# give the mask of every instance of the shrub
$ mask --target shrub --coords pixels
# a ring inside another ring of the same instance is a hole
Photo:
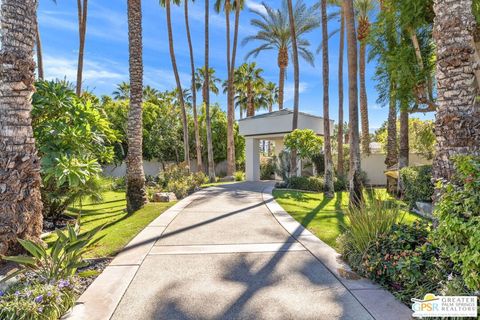
[[[179,165],[173,165],[169,167],[164,171],[160,173],[159,178],[159,183],[161,187],[167,191],[175,193],[176,197],[179,199],[183,198],[195,191],[195,189],[199,187],[203,184],[208,182],[208,177],[202,172],[190,173],[187,165],[185,164],[181,164]]]
[[[245,179],[245,172],[241,171],[236,171],[234,174],[235,181],[244,181]]]
[[[324,179],[321,177],[315,177],[311,176],[313,177],[290,177],[288,180],[288,188],[301,190],[310,191],[320,192],[324,190]]]
[[[441,249],[443,254],[447,256],[454,262],[456,271],[460,272],[468,288],[476,291],[480,286],[480,174],[480,157],[466,156],[462,156],[454,159],[456,173],[452,180],[448,184],[440,185],[442,194],[434,210],[434,215],[438,220],[438,225],[433,234],[434,243]]]
[[[50,250],[46,250],[43,246],[32,241],[19,239],[21,246],[32,256],[1,256],[5,260],[15,262],[22,267],[1,281],[5,281],[16,275],[29,271],[33,272],[39,280],[46,283],[62,279],[66,279],[73,276],[78,268],[88,265],[83,261],[82,256],[88,251],[90,247],[103,238],[101,237],[94,238],[99,231],[103,228],[103,225],[95,228],[87,232],[80,234],[78,225],[74,227],[68,224],[66,234],[59,230],[56,230],[57,238]]]
[[[271,180],[273,177],[275,173],[275,163],[273,159],[269,158],[263,157],[260,162],[260,179],[263,180]]]
[[[344,253],[347,258],[350,256],[355,257],[363,257],[368,250],[379,236],[389,233],[399,216],[399,208],[386,201],[374,198],[370,204],[363,203],[358,207],[350,207],[346,213],[350,223],[346,228],[346,239],[343,239],[348,242],[343,248],[347,249]]]
[[[335,176],[334,183],[334,190],[337,191],[344,191],[348,189],[348,180],[346,176]]]
[[[58,319],[74,306],[76,298],[75,285],[73,278],[68,280],[63,279],[56,282],[50,283],[38,283],[28,284],[24,282],[15,285],[11,287],[5,292],[0,292],[0,319],[16,319],[35,320],[39,319],[54,320]]]
[[[434,191],[434,186],[432,182],[432,165],[424,165],[426,166],[412,167],[408,167],[400,169],[400,174],[404,189],[404,196],[405,200],[409,203],[410,207],[413,207],[417,201],[431,201]]]

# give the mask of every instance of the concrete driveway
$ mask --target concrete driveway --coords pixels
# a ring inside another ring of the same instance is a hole
[[[212,187],[198,192],[180,202],[162,215],[134,239],[80,298],[81,305],[75,307],[70,319],[110,319],[122,320],[145,319],[396,319],[410,319],[409,310],[376,285],[364,279],[353,280],[343,276],[342,267],[349,268],[339,262],[335,252],[297,223],[276,204],[271,195],[273,184],[269,182],[246,182]]]

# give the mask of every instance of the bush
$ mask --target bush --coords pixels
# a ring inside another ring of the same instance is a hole
[[[28,284],[26,283],[20,283],[11,287],[5,292],[0,292],[0,319],[16,319],[35,320],[39,319],[56,320],[62,317],[68,310],[74,306],[76,298],[74,280],[60,280],[51,284],[39,283]]]
[[[273,159],[269,158],[263,157],[260,162],[260,179],[263,180],[270,180],[274,177],[275,171],[275,163]]]
[[[236,171],[234,174],[235,181],[244,181],[245,179],[245,172],[241,171]]]
[[[335,176],[334,183],[334,189],[336,192],[339,191],[346,191],[348,188],[348,180],[346,176]]]
[[[405,167],[400,170],[400,176],[403,184],[404,192],[404,199],[409,203],[410,207],[413,207],[417,201],[426,201],[431,202],[434,191],[434,186],[432,182],[432,165],[424,165],[426,166],[410,167]]]
[[[310,191],[320,192],[324,190],[324,179],[321,177],[315,177],[311,176],[313,177],[290,177],[288,180],[288,188],[301,190]]]
[[[377,199],[373,199],[369,204],[363,203],[358,207],[350,207],[346,213],[350,223],[346,227],[344,242],[341,247],[345,249],[342,253],[348,258],[346,259],[355,261],[363,257],[373,244],[377,238],[390,232],[392,228],[399,216],[399,207],[393,206],[388,202]]]
[[[394,224],[391,232],[380,235],[362,256],[349,254],[343,255],[355,271],[377,282],[391,291],[398,299],[409,305],[411,297],[422,297],[427,293],[459,294],[460,295],[468,292],[457,275],[452,272],[452,262],[441,256],[439,251],[429,240],[430,226],[425,222],[416,221],[412,225],[402,224]],[[343,237],[344,244],[347,237]]]
[[[472,290],[478,290],[480,287],[480,191],[480,157],[466,156],[454,158],[456,174],[450,182],[441,187],[442,196],[437,203],[434,211],[434,215],[438,220],[438,225],[433,234],[434,243],[441,249],[443,254],[449,257],[455,263],[454,267],[456,271],[460,272],[467,286]]]
[[[194,192],[196,188],[200,187],[203,184],[208,182],[208,177],[202,172],[190,173],[187,165],[185,164],[181,164],[179,165],[175,165],[169,166],[166,170],[161,172],[159,176],[159,183],[162,188],[167,191],[175,193],[176,197],[179,199],[183,198]]]

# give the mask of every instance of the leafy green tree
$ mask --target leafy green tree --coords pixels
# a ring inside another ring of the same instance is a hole
[[[310,159],[314,156],[318,154],[322,151],[323,139],[317,135],[316,135],[314,131],[310,129],[297,129],[292,132],[284,136],[284,143],[285,147],[289,150],[295,149],[299,157],[303,159]]]
[[[42,191],[42,198],[44,205],[43,215],[56,221],[68,206],[80,197],[86,195],[96,195],[98,187],[97,181],[100,171],[100,163],[111,163],[114,158],[114,152],[111,144],[117,141],[117,134],[98,105],[87,99],[79,98],[73,91],[62,83],[55,82],[39,81],[36,85],[37,90],[33,97],[32,124],[36,141],[41,159],[41,171],[43,182]]]

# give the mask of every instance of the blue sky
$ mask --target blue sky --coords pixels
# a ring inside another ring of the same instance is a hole
[[[128,81],[128,45],[126,0],[90,0],[85,55],[84,86],[98,94],[110,94],[119,82]],[[50,78],[66,78],[71,81],[75,81],[78,49],[78,34],[76,1],[58,0],[56,5],[52,0],[41,0],[38,14],[44,54],[45,77]],[[161,90],[173,89],[175,85],[168,48],[165,11],[156,0],[143,0],[144,78],[144,83]],[[323,115],[322,97],[321,56],[317,54],[314,68],[300,59],[300,111]],[[226,79],[226,65],[225,18],[223,14],[216,14],[211,7],[210,26],[210,66],[216,70],[216,75],[222,79]],[[183,86],[189,87],[190,74],[189,55],[184,22],[183,7],[172,6],[172,17],[176,57]],[[190,21],[194,50],[196,67],[203,65],[204,49],[204,2],[198,0],[190,4]],[[330,38],[329,47],[330,71],[330,118],[338,120],[338,45],[339,39],[338,34]],[[367,65],[367,85],[371,133],[387,119],[387,109],[376,103],[377,95],[373,78],[375,66],[373,61]],[[253,59],[264,71],[263,75],[268,81],[278,82],[277,55],[275,51],[267,51]],[[250,19],[254,16],[247,8],[260,8],[260,1],[246,0],[247,9],[241,12],[239,40],[256,32],[250,24]],[[293,101],[293,67],[291,62],[288,69],[285,91],[285,106],[291,109]],[[316,50],[321,40],[321,28],[306,36],[312,44],[312,51]],[[253,48],[255,43],[244,46],[238,45],[237,66],[242,63],[247,52]],[[212,94],[211,100],[226,108],[226,97],[221,94],[217,96]],[[347,83],[345,83],[345,116],[348,121],[348,106]],[[329,32],[337,29],[339,25],[335,20],[329,23]],[[267,0],[266,3],[274,7],[279,5],[280,1]],[[431,115],[424,116],[416,115],[422,118],[431,118]],[[308,5],[315,2],[307,0]],[[346,63],[344,67],[346,73],[347,68]]]

